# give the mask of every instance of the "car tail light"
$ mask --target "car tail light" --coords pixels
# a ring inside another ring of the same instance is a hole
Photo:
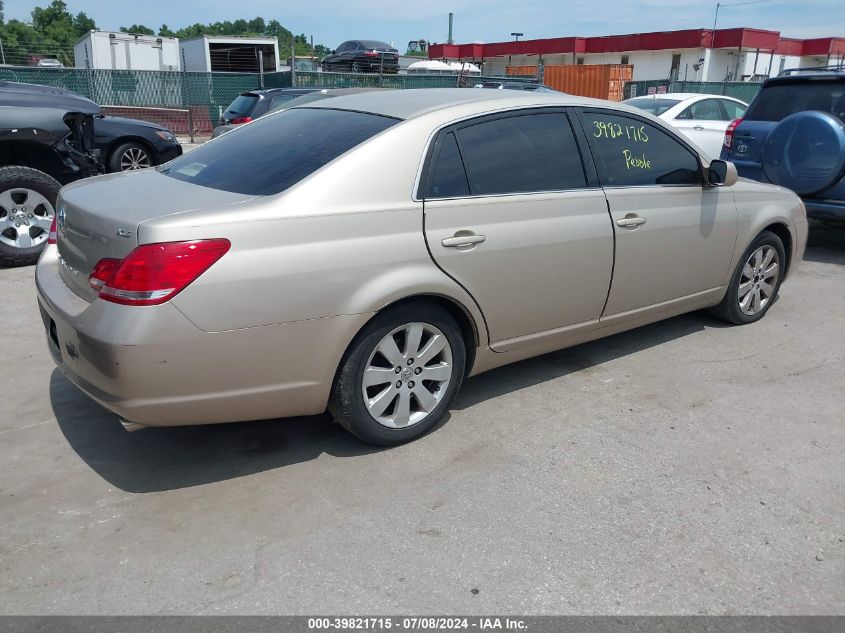
[[[378,55],[378,52],[374,50],[375,51],[366,51],[365,50],[364,55],[368,56],[373,57]]]
[[[227,239],[209,239],[203,240],[149,244],[137,247],[124,259],[118,262],[110,276],[103,284],[99,293],[99,298],[118,304],[139,306],[148,305],[158,305],[171,299],[199,277],[228,251],[231,245]],[[104,263],[110,260],[101,260],[95,267],[90,284],[94,287],[94,271],[104,274],[112,264]]]
[[[111,258],[104,258],[97,263],[89,276],[89,283],[90,287],[99,293],[105,285],[111,278],[120,265],[122,260]]]
[[[248,116],[243,116],[245,117],[237,117],[231,120],[232,124],[242,124],[251,122],[253,120],[252,117]]]
[[[48,236],[47,244],[51,244],[53,245],[57,244],[57,222],[58,216],[54,214],[49,231]]]
[[[730,149],[732,145],[733,137],[736,129],[743,120],[743,118],[737,118],[730,122],[725,132],[723,144],[726,149]]]

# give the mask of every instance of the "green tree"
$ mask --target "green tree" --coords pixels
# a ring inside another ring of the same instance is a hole
[[[97,28],[95,21],[87,16],[84,12],[79,12],[73,19],[73,25],[77,38],[78,38],[90,31],[98,29]]]
[[[248,29],[250,33],[257,34],[264,34],[267,28],[264,19],[261,17],[257,17],[248,22]]]
[[[172,31],[166,24],[162,24],[159,30],[158,35],[161,37],[177,37],[176,32]]]
[[[121,26],[119,30],[122,32],[127,33],[147,35],[155,35],[155,31],[146,26],[137,24],[133,24],[132,26],[126,27]]]

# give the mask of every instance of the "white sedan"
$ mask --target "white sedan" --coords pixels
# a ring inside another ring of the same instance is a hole
[[[635,97],[624,101],[624,103],[650,113],[664,120],[689,138],[713,158],[719,158],[726,129],[730,122],[743,117],[747,108],[747,104],[737,99],[721,95],[678,93],[669,93]]]

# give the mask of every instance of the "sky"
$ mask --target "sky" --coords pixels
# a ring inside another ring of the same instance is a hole
[[[510,32],[523,32],[525,39],[571,36],[594,36],[694,28],[712,28],[716,6],[716,0],[611,0],[574,2],[570,0],[452,0],[448,3],[383,1],[379,0],[323,0],[319,3],[294,0],[252,0],[238,3],[228,0],[66,0],[71,13],[83,11],[95,20],[100,29],[114,30],[137,22],[157,30],[163,22],[173,29],[197,22],[203,23],[261,16],[267,20],[276,19],[292,32],[313,35],[314,41],[333,48],[346,39],[375,39],[390,42],[402,50],[410,39],[426,39],[432,42],[446,42],[449,10],[454,13],[454,39],[456,43],[502,41],[511,39]],[[804,38],[835,36],[845,37],[845,11],[841,10],[842,0],[765,0],[740,4],[727,0],[719,9],[718,28],[747,27],[780,31],[784,36]],[[46,6],[49,0],[5,0],[5,18],[28,21],[33,6]]]

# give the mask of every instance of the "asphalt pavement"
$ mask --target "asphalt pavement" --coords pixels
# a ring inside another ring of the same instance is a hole
[[[326,416],[204,427],[124,431],[114,416],[85,397],[52,366],[34,296],[32,268],[0,270],[3,393],[0,422],[0,614],[443,614],[466,613],[588,614],[843,614],[845,591],[845,229],[814,227],[807,255],[764,320],[747,327],[728,327],[704,313],[695,313],[483,374],[466,382],[445,425],[414,444],[378,451],[349,436]]]

